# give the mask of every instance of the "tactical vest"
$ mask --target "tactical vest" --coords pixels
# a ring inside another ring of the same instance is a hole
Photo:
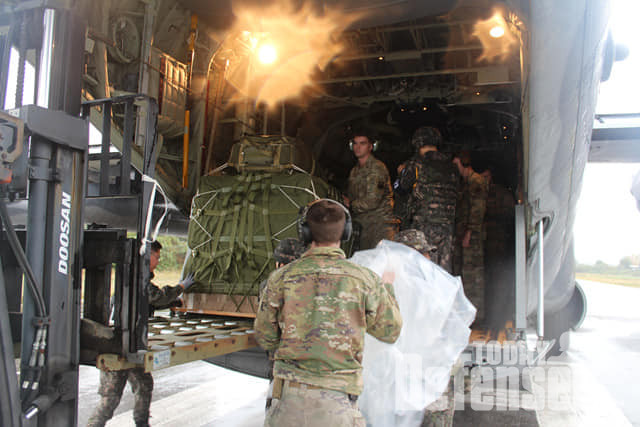
[[[427,152],[419,166],[416,184],[413,190],[413,216],[419,218],[417,222],[424,222],[444,224],[453,224],[455,220],[455,213],[458,184],[458,173],[455,166],[447,155],[437,152]]]

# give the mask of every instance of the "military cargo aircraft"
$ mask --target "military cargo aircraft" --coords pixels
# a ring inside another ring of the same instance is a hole
[[[342,189],[354,160],[347,146],[352,130],[361,126],[373,130],[380,143],[376,154],[394,175],[397,166],[413,155],[409,142],[414,129],[426,125],[438,127],[446,140],[442,150],[453,154],[465,151],[488,158],[495,179],[513,195],[512,234],[508,237],[509,257],[502,264],[508,274],[496,283],[488,309],[502,314],[501,320],[511,320],[514,333],[522,337],[528,326],[536,324],[539,337],[558,339],[581,321],[587,304],[575,278],[572,229],[584,168],[588,160],[598,84],[609,76],[613,62],[622,55],[608,33],[608,3],[599,1],[508,0],[368,1],[231,1],[169,0],[84,2],[68,0],[9,2],[2,6],[2,60],[0,94],[5,110],[40,102],[46,88],[59,83],[47,79],[44,41],[62,28],[49,11],[70,11],[87,19],[86,43],[76,42],[84,34],[78,30],[68,42],[69,67],[81,64],[82,88],[62,98],[80,97],[89,104],[97,100],[141,94],[157,102],[158,112],[153,157],[139,149],[131,150],[131,165],[143,175],[153,161],[156,179],[169,200],[178,223],[168,227],[183,234],[192,201],[202,176],[214,174],[227,162],[233,144],[244,135],[283,135],[304,140],[316,157],[320,176]],[[110,134],[107,152],[121,150],[130,138],[140,147],[150,128],[127,131],[127,107],[115,107],[108,121],[88,109],[83,113],[101,134]],[[88,202],[84,219],[116,227],[132,227],[129,221],[142,207],[133,199],[113,198]],[[99,174],[92,174],[92,162],[121,172],[118,184],[130,180],[117,155],[89,157],[88,191],[101,185]],[[28,92],[29,73],[36,90]]]
[[[502,2],[482,1],[390,2],[380,1],[318,2],[202,2],[195,0],[136,3],[113,0],[90,10],[87,58],[83,92],[88,99],[138,92],[157,98],[160,106],[158,129],[163,138],[156,173],[167,195],[186,214],[200,177],[227,161],[231,144],[243,134],[280,134],[302,138],[313,151],[331,183],[342,189],[354,159],[346,146],[351,128],[364,125],[374,130],[381,143],[377,155],[393,174],[398,164],[413,155],[409,142],[412,132],[421,125],[434,125],[442,131],[450,153],[468,150],[488,157],[497,179],[512,192],[518,206],[512,265],[515,273],[496,293],[515,296],[515,328],[525,328],[526,318],[534,319],[540,302],[544,307],[546,336],[558,337],[581,318],[586,305],[575,281],[572,231],[582,175],[588,156],[598,83],[607,78],[616,57],[616,47],[608,31],[608,9],[597,2]],[[274,51],[271,65],[259,56],[265,47]],[[184,144],[185,111],[190,111],[188,144]]]

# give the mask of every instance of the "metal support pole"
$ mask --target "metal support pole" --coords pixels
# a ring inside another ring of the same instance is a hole
[[[249,130],[249,121],[251,115],[249,111],[250,107],[250,84],[252,61],[250,55],[247,60],[248,61],[247,70],[245,76],[246,79],[245,84],[245,97],[242,111],[241,120],[241,136],[247,135]]]
[[[51,87],[51,74],[53,59],[53,44],[55,37],[54,33],[55,29],[55,11],[51,9],[45,9],[43,19],[43,36],[40,57],[40,71],[38,77],[38,82],[37,89],[38,97],[36,101],[36,105],[43,107],[49,107]]]
[[[224,93],[224,89],[226,80],[226,75],[229,65],[229,60],[226,60],[222,69],[222,71],[214,71],[215,85],[215,95],[213,109],[213,116],[208,143],[206,149],[206,156],[205,169],[201,172],[206,176],[213,167],[213,158],[214,142],[218,124],[220,118]]]
[[[138,92],[145,95],[149,95],[150,91],[150,75],[151,71],[149,65],[151,61],[151,51],[153,44],[153,28],[155,24],[156,12],[156,0],[151,0],[146,2],[143,27],[141,51],[140,58],[141,58],[139,71]],[[138,108],[137,113],[137,126],[135,134],[135,144],[139,147],[143,147],[146,137],[146,127],[143,125],[145,112],[143,108]]]
[[[262,133],[263,135],[267,135],[268,133],[268,108],[266,104],[264,105],[263,118],[263,129]]]
[[[281,113],[281,136],[285,136],[286,128],[286,109],[285,104],[286,103],[282,102]]]
[[[188,188],[189,166],[189,153],[190,131],[190,110],[186,110],[184,120],[183,146],[182,169],[182,188]]]
[[[37,284],[41,287],[37,290],[43,293],[45,249],[45,239],[47,223],[48,182],[42,177],[32,177],[29,184],[29,196],[27,230],[26,255],[31,265]],[[38,314],[32,294],[26,291],[23,296],[23,315],[21,349],[21,383],[23,382],[29,363],[29,358],[36,331],[32,319]],[[30,169],[35,170],[47,170],[50,166],[52,155],[52,146],[38,137],[33,137],[30,150]]]
[[[537,326],[537,334],[540,339],[544,339],[544,221],[540,220],[538,224],[538,265],[539,271],[538,294]]]
[[[525,209],[524,205],[517,205],[515,208],[515,326],[516,330],[524,331],[527,326],[527,322],[526,318],[527,312],[526,269],[526,237],[525,214]]]

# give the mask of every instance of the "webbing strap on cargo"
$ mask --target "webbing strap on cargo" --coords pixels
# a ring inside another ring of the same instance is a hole
[[[310,181],[310,189],[296,185],[276,184],[272,182],[273,174],[260,172],[237,175],[233,184],[211,191],[196,194],[192,203],[191,222],[197,225],[197,232],[192,236],[198,244],[192,248],[195,257],[203,257],[211,261],[202,261],[209,274],[207,280],[212,286],[221,287],[238,309],[255,290],[273,258],[273,239],[279,240],[278,236],[296,226],[297,218],[285,225],[280,226],[281,230],[272,230],[272,215],[292,214],[295,216],[304,203],[304,199],[300,199],[300,193],[305,193],[314,198],[318,198],[313,177],[306,173]],[[270,209],[272,194],[279,193],[286,201]],[[250,276],[245,267],[250,267]],[[248,302],[253,305],[252,299]]]

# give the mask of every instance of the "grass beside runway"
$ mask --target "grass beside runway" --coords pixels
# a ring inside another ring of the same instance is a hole
[[[603,273],[576,273],[576,279],[581,280],[579,279],[617,285],[640,288],[640,277],[636,276],[618,275]]]

